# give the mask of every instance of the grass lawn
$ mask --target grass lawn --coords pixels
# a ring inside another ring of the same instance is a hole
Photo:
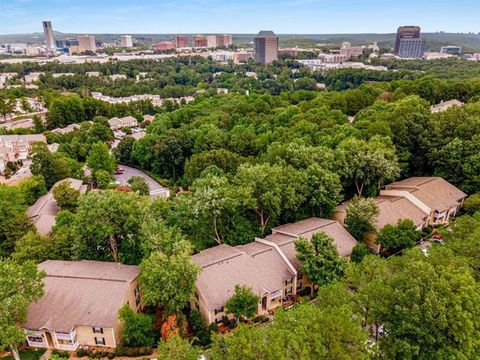
[[[43,355],[46,350],[45,349],[41,349],[35,350],[37,349],[25,349],[27,350],[22,350],[19,352],[20,358],[22,360],[38,360]],[[13,360],[13,356],[7,356],[2,358],[2,360]]]

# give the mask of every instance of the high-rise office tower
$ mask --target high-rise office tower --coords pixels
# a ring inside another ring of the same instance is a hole
[[[420,38],[421,27],[417,26],[402,26],[397,29],[397,32],[394,51],[397,55],[400,47],[400,41],[403,39],[416,39]]]
[[[79,47],[84,51],[90,51],[95,52],[96,50],[96,48],[95,37],[91,35],[82,35],[84,36],[79,36],[78,39]]]
[[[272,62],[278,60],[278,38],[273,31],[261,31],[254,37],[254,57],[255,61],[263,64],[267,64]]]
[[[129,48],[133,47],[133,40],[132,36],[128,35],[122,35],[121,38],[121,47],[125,48]]]
[[[44,21],[42,22],[44,33],[45,39],[47,47],[47,49],[52,50],[56,49],[55,48],[55,41],[52,26],[50,21]]]
[[[419,59],[423,58],[425,51],[425,40],[418,38],[401,38],[399,46],[398,53],[397,53],[400,58],[415,59]]]

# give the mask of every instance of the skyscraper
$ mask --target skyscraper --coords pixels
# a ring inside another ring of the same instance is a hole
[[[129,48],[133,47],[133,41],[132,36],[128,35],[121,35],[121,47],[125,48]]]
[[[78,37],[79,47],[84,51],[90,51],[95,52],[96,50],[96,48],[95,37],[91,35],[84,35]]]
[[[400,41],[403,39],[416,39],[420,38],[421,27],[417,26],[402,26],[397,29],[397,32],[394,51],[397,55],[400,47]]]
[[[255,61],[263,64],[267,64],[272,62],[278,60],[278,38],[273,31],[261,31],[254,37],[254,57]]]
[[[425,40],[418,38],[401,38],[398,51],[398,55],[400,58],[415,59],[419,59],[423,58],[425,50]]]
[[[48,50],[54,50],[55,48],[55,41],[52,26],[50,21],[43,21],[42,23],[44,32],[45,40],[47,47]]]

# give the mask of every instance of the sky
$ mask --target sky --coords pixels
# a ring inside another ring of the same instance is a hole
[[[282,34],[382,33],[393,33],[399,25],[420,25],[424,32],[444,31],[449,32],[480,32],[480,0],[230,0],[46,0],[0,0],[0,34],[16,34],[42,31],[41,20],[51,20],[54,31],[70,33],[121,33],[128,34],[155,33],[159,34],[178,33],[253,33],[266,29]]]

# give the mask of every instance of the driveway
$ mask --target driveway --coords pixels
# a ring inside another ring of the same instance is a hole
[[[128,166],[122,165],[118,165],[125,170],[123,174],[118,175],[114,175],[116,180],[120,182],[123,185],[128,184],[129,179],[134,176],[138,176],[143,177],[146,181],[150,189],[150,197],[154,199],[160,196],[167,199],[170,195],[170,190],[162,186],[152,178],[142,171]]]

